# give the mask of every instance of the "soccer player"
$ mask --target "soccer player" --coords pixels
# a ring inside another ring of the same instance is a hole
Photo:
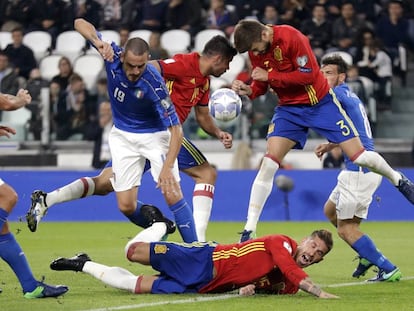
[[[217,293],[231,291],[241,288],[240,294],[266,293],[271,294],[294,294],[300,289],[321,298],[339,298],[324,291],[320,287],[313,283],[303,269],[308,266],[320,262],[333,246],[332,234],[327,230],[317,230],[303,240],[299,245],[290,237],[283,235],[270,235],[245,242],[225,245],[212,242],[180,243],[158,241],[165,234],[167,226],[162,222],[156,222],[150,227],[142,231],[125,246],[126,257],[131,261],[150,266],[160,273],[156,275],[143,275],[137,276],[121,267],[111,267],[94,262],[84,252],[71,258],[59,258],[53,261],[50,266],[53,270],[69,270],[85,272],[107,284],[113,287],[129,291],[136,294],[199,293]]]
[[[202,53],[179,54],[167,60],[150,61],[163,75],[181,123],[185,122],[193,106],[194,107],[196,119],[203,130],[221,141],[225,148],[232,148],[232,135],[219,129],[209,113],[208,105],[210,86],[210,74],[218,78],[229,68],[229,64],[237,52],[230,44],[228,40],[221,36],[215,36],[207,42]],[[189,140],[184,138],[178,157],[178,165],[180,170],[194,179],[195,185],[193,193],[193,213],[198,241],[206,241],[205,234],[212,207],[216,177],[216,170],[211,166],[198,148]],[[91,195],[105,195],[113,190],[109,179],[112,174],[111,162],[106,167],[98,176],[82,178],[49,193],[38,190],[33,192],[31,208],[28,213],[28,224],[31,231],[36,231],[37,225],[48,209],[55,204],[80,198]],[[144,203],[138,202],[138,209]],[[140,221],[141,225],[146,222]]]
[[[302,149],[305,145],[309,128],[328,139],[332,143],[338,144],[351,161],[356,165],[366,168],[388,178],[409,201],[414,205],[414,184],[401,173],[391,168],[388,164],[378,153],[364,148],[358,136],[358,132],[351,120],[335,97],[320,69],[309,43],[308,38],[291,26],[285,25],[274,26],[270,25],[265,25],[253,20],[242,20],[236,25],[234,35],[235,46],[239,53],[248,52],[253,68],[251,76],[254,82],[248,85],[239,80],[235,80],[231,88],[241,95],[247,95],[252,99],[265,93],[269,87],[275,91],[280,99],[269,127],[267,137],[267,150],[251,189],[247,222],[241,237],[241,242],[249,239],[254,233],[260,215],[264,205],[272,189],[274,176],[287,153],[293,148]]]
[[[378,275],[367,281],[398,281],[401,277],[401,271],[385,257],[376,247],[371,238],[360,230],[360,224],[362,220],[367,218],[369,206],[372,201],[372,196],[382,181],[382,176],[355,165],[345,156],[345,169],[340,172],[337,184],[330,195],[324,206],[324,213],[331,222],[337,229],[338,235],[353,249],[358,253],[359,263],[352,276],[358,278],[366,274],[367,270],[374,265],[378,267]],[[368,119],[363,104],[356,94],[351,91],[345,82],[347,69],[347,63],[339,56],[334,55],[322,59],[321,70],[342,106],[353,121],[365,149],[374,151],[374,144]],[[320,158],[337,145],[332,143],[319,144],[315,150],[315,154]]]
[[[55,286],[49,285],[35,279],[29,265],[24,253],[14,236],[10,231],[7,219],[17,202],[18,196],[14,189],[0,178],[0,256],[11,268],[17,277],[21,285],[23,292],[25,298],[35,298],[56,297],[62,295],[68,291],[68,287],[63,285]],[[7,94],[0,93],[0,110],[16,110],[23,107],[31,102],[31,97],[27,90],[20,89],[16,96]],[[10,127],[1,125],[0,128],[0,136],[10,137],[10,135],[14,135],[16,131]]]
[[[180,234],[185,242],[192,242],[197,240],[192,212],[190,207],[184,198],[181,190],[179,173],[177,163],[177,156],[183,139],[182,128],[174,107],[172,103],[163,79],[154,66],[147,64],[149,57],[149,45],[139,37],[128,40],[124,50],[114,43],[110,44],[102,40],[100,35],[92,24],[81,18],[74,21],[74,28],[93,45],[104,59],[108,82],[107,86],[111,104],[114,125],[109,136],[109,143],[112,160],[112,173],[111,182],[116,194],[119,210],[132,219],[137,212],[137,194],[147,159],[151,165],[151,173],[155,182],[160,189],[169,208],[173,212]]]

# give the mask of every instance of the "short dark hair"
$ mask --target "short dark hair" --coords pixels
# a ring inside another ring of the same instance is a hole
[[[338,69],[338,73],[346,73],[348,69],[348,66],[344,59],[338,54],[334,54],[331,56],[323,57],[321,63],[321,65],[336,65]]]
[[[237,51],[226,38],[220,35],[217,35],[212,38],[206,43],[202,52],[203,55],[208,56],[220,55],[224,57],[226,59],[232,59],[237,53]]]
[[[251,49],[253,43],[259,42],[261,41],[262,31],[265,30],[265,25],[255,20],[246,19],[241,21],[235,26],[234,35],[234,39],[235,47],[239,53],[243,53]]]
[[[128,40],[125,46],[125,52],[126,54],[129,50],[130,51],[135,55],[142,55],[145,53],[149,53],[149,46],[147,42],[141,38],[137,37],[135,37]]]
[[[313,237],[317,237],[321,239],[326,245],[328,250],[327,251],[325,254],[326,255],[333,247],[333,241],[332,234],[329,230],[323,229],[319,229],[321,230],[316,230],[312,232],[310,236]]]

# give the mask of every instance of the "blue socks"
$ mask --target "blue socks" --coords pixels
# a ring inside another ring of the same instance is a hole
[[[131,222],[138,226],[143,228],[147,228],[149,225],[147,220],[142,216],[140,212],[141,208],[144,203],[140,201],[137,201],[137,207],[133,214],[127,215],[124,214]]]
[[[366,235],[364,235],[354,243],[352,247],[360,256],[366,259],[373,264],[379,268],[384,270],[386,273],[390,272],[396,268],[376,247],[371,239]]]
[[[37,281],[34,277],[32,272],[30,268],[24,253],[12,234],[8,233],[4,235],[0,235],[0,256],[11,268],[14,272],[18,279],[22,287],[24,293],[33,291],[37,286]]]
[[[173,213],[177,227],[182,237],[184,242],[189,243],[197,241],[197,236],[195,228],[194,220],[191,208],[185,200],[184,198],[172,205],[168,207]]]
[[[0,209],[0,232],[2,231],[3,227],[4,224],[6,223],[8,215],[10,214],[5,210],[1,208]]]

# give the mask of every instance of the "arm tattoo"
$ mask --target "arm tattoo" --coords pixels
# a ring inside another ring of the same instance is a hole
[[[313,283],[310,279],[306,278],[307,279],[302,280],[299,285],[299,288],[305,291],[318,297],[319,297],[322,291],[320,287]]]

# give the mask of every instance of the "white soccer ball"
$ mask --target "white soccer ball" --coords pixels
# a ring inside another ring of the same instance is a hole
[[[233,120],[239,116],[242,108],[242,102],[240,96],[238,95],[232,90],[228,88],[220,88],[213,92],[213,93],[210,97],[209,103],[208,105],[210,113],[216,120],[227,122]]]

